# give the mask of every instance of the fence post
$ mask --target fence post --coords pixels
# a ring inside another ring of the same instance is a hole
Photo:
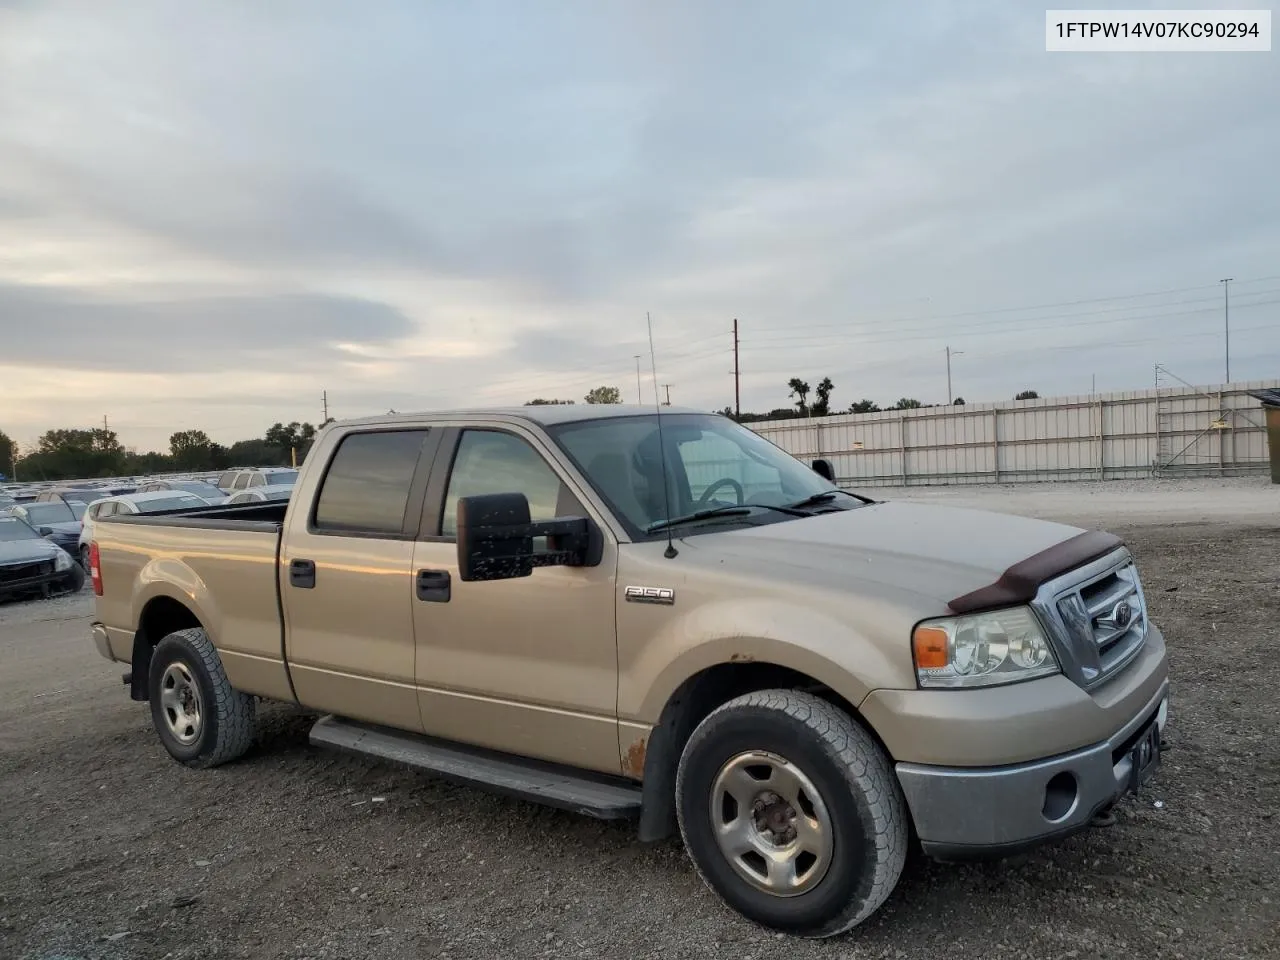
[[[902,484],[904,487],[908,485],[908,471],[906,437],[906,417],[905,410],[900,413],[899,419],[900,425],[900,449],[902,480]]]
[[[1105,402],[1099,395],[1098,402],[1098,480],[1105,480]]]
[[[999,484],[1000,480],[999,441],[999,407],[993,407],[992,412],[992,444],[994,483]]]

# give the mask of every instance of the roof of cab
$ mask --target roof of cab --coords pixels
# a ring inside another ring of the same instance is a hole
[[[487,420],[520,419],[546,426],[596,419],[654,415],[656,407],[636,404],[576,404],[543,404],[508,407],[482,408],[396,413],[379,416],[336,421],[337,426],[410,424],[441,420],[466,419]],[[673,406],[663,406],[662,415],[708,414],[709,411]]]

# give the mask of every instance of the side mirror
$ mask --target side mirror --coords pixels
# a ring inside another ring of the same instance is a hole
[[[834,484],[836,482],[833,468],[828,460],[824,459],[815,459],[811,465],[813,470],[825,479]]]
[[[457,507],[457,551],[459,578],[464,581],[511,579],[530,576],[534,567],[558,565],[575,566],[592,565],[600,560],[599,534],[593,536],[592,524],[586,518],[568,517],[532,523],[527,498],[519,493],[481,495],[460,498]],[[544,553],[534,553],[534,539],[546,536],[551,549]]]
[[[39,527],[37,532],[43,537],[49,537],[53,535],[53,530],[46,526]]]

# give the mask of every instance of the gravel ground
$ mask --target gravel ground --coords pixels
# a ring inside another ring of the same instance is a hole
[[[0,607],[0,958],[584,957],[729,958],[1211,958],[1280,956],[1280,762],[1276,625],[1280,618],[1280,510],[1257,511],[1250,502],[1239,517],[1208,523],[1175,513],[1159,526],[1135,515],[1107,525],[1126,535],[1142,567],[1154,615],[1169,637],[1175,696],[1164,768],[1141,797],[1124,801],[1116,825],[1004,862],[954,866],[912,857],[896,894],[876,917],[847,937],[815,942],[776,937],[731,914],[704,888],[676,842],[641,846],[625,825],[604,824],[450,785],[382,765],[313,751],[305,744],[309,717],[284,706],[266,709],[259,746],[241,762],[209,772],[187,771],[166,758],[143,706],[127,700],[116,666],[99,659],[87,636],[90,595]],[[1095,504],[1060,510],[1064,519],[1108,515]],[[1009,506],[999,491],[989,490],[987,503]],[[1231,484],[1204,494],[1232,498]]]

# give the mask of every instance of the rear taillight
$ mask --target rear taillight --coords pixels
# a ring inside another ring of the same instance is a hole
[[[95,596],[103,596],[103,586],[100,568],[99,553],[99,546],[94,540],[89,547],[89,572],[91,579]]]

